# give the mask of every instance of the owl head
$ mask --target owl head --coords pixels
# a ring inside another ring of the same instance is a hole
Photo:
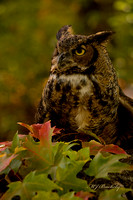
[[[57,37],[57,43],[56,48],[53,55],[52,62],[51,72],[68,72],[79,71],[77,72],[83,71],[88,68],[95,63],[100,55],[100,51],[104,51],[105,54],[105,45],[113,33],[112,31],[108,31],[98,32],[98,33],[87,36],[81,35],[77,35],[73,34],[73,31],[71,26],[70,25],[66,25],[59,30],[56,37]]]

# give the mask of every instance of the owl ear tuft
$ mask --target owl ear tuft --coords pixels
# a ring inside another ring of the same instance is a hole
[[[101,31],[103,32],[99,32],[88,37],[92,42],[96,42],[100,44],[106,44],[107,42],[115,32],[111,31]]]
[[[62,27],[58,32],[56,36],[57,40],[60,40],[64,37],[68,37],[68,36],[73,34],[73,30],[71,25],[66,25]]]

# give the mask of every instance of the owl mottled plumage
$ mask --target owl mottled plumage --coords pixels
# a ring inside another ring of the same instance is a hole
[[[91,131],[104,139],[106,143],[112,143],[121,144],[129,139],[133,133],[133,100],[125,96],[118,85],[116,73],[113,67],[107,52],[106,47],[107,40],[109,39],[113,32],[109,31],[105,31],[87,36],[79,35],[74,35],[71,26],[63,26],[57,34],[57,44],[53,54],[50,75],[47,83],[43,91],[36,118],[38,123],[43,123],[44,121],[51,120],[52,124],[59,128],[63,128],[68,133],[76,132],[80,134],[85,133],[87,134],[87,131]],[[86,135],[86,141],[88,138]]]

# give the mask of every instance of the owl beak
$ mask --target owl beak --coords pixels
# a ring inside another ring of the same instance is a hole
[[[66,66],[64,65],[70,64],[71,60],[69,59],[71,58],[69,53],[61,53],[58,58],[58,62],[57,60],[58,64],[58,66],[61,67]]]

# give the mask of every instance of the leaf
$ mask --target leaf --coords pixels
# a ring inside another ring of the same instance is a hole
[[[65,158],[67,154],[68,155],[67,153],[69,149],[75,145],[75,143],[70,143],[58,142],[60,143],[55,143],[55,145],[53,147],[53,153],[54,161],[54,165],[59,165],[59,164],[64,157],[65,155]]]
[[[95,133],[92,132],[87,130],[83,130],[83,134],[84,133],[91,136],[92,137],[99,141],[99,142],[104,144],[105,143],[103,139],[95,134]]]
[[[26,148],[22,147],[23,146],[19,147],[17,146],[14,151],[15,153],[16,154],[22,151],[26,150]]]
[[[11,146],[12,144],[12,142],[10,141],[6,141],[4,142],[0,142],[0,152],[5,150],[7,148]]]
[[[44,123],[39,131],[39,134],[40,144],[44,146],[49,148],[51,145],[51,141],[53,130],[51,127],[50,121],[49,121],[45,123]]]
[[[44,138],[49,135],[51,136],[54,135],[60,134],[60,130],[62,130],[55,127],[51,128],[51,124],[50,121],[48,121],[42,124],[37,124],[29,125],[24,123],[18,122],[19,125],[23,126],[29,130],[32,136],[39,139],[40,141],[44,136]]]
[[[51,166],[52,164],[53,166],[53,160],[52,147],[52,143],[50,144],[51,146],[48,145],[44,146],[41,145],[40,142],[35,142],[31,136],[28,136],[26,141],[25,141],[23,145],[27,150],[27,155],[29,162],[30,160],[31,169],[34,170],[32,169],[41,170],[48,170]]]
[[[98,142],[94,140],[89,141],[91,142],[83,142],[82,145],[84,147],[89,147],[90,149],[90,153],[91,155],[95,155],[100,151],[102,153],[107,152],[117,154],[124,154],[128,155],[127,154],[123,149],[116,145],[112,144],[107,145],[103,145]]]
[[[74,194],[74,192],[69,192],[65,194],[60,196],[56,193],[55,192],[51,192],[39,191],[37,195],[31,199],[35,200],[39,200],[43,199],[46,200],[44,199],[49,200],[82,200],[82,198],[76,197]]]
[[[62,129],[61,129],[54,127],[53,126],[54,130],[52,136],[59,134],[60,134]]]
[[[82,200],[82,198],[75,196],[75,192],[69,192],[65,194],[60,197],[60,200]]]
[[[95,178],[104,178],[109,179],[108,174],[109,173],[114,173],[118,172],[120,173],[124,170],[132,170],[132,167],[129,165],[125,163],[120,162],[119,159],[125,158],[128,156],[124,154],[112,155],[111,155],[104,157],[100,152],[98,153],[97,153],[93,160],[91,162],[89,168],[85,170],[85,173],[90,176],[95,176]]]
[[[89,154],[89,148],[85,148],[78,151],[78,152],[70,150],[68,150],[65,152],[64,153],[65,156],[61,163],[58,166],[56,173],[56,179],[55,179],[60,186],[63,187],[66,192],[67,192],[72,189],[72,190],[77,191],[84,190],[91,191],[91,190],[87,184],[88,183],[84,180],[77,178],[77,174],[81,171],[85,163],[90,159]]]
[[[114,189],[106,190],[100,193],[98,200],[115,200],[113,199],[118,200],[125,200],[128,199],[121,196],[127,192],[132,191],[132,189],[124,188],[116,188],[118,189]]]
[[[50,192],[49,190],[49,192],[43,191],[39,191],[36,196],[31,199],[34,200],[42,200],[40,199],[47,200],[60,200],[60,198],[58,194],[54,192]]]
[[[103,148],[99,151],[102,152],[108,152],[116,154],[124,154],[128,155],[123,149],[118,146],[113,144],[108,144],[110,145],[103,145]]]
[[[24,139],[27,135],[22,134],[18,134],[19,139]]]
[[[90,160],[90,151],[88,147],[84,148],[81,148],[78,152],[74,151],[67,151],[66,154],[67,155],[69,156],[71,160],[75,160],[76,161],[81,160],[86,162]]]
[[[16,123],[26,128],[32,133],[34,133],[32,126],[29,125],[21,122]]]
[[[64,190],[64,192],[69,192],[71,190],[77,191],[77,192],[82,190],[84,191],[88,191],[88,192],[92,191],[90,187],[87,185],[87,181],[77,178],[77,174],[82,170],[82,168],[86,162],[82,161],[78,161],[76,162],[72,162],[65,166],[65,168],[58,167],[56,174],[56,178],[57,184],[61,186]]]
[[[11,164],[10,165],[10,169],[11,169],[16,173],[17,173],[22,163],[22,161],[18,159],[18,156],[16,159],[12,160]]]
[[[20,146],[19,137],[18,138],[18,133],[16,133],[13,138],[11,149],[12,152],[14,152],[15,148]]]
[[[50,122],[51,121],[48,121],[43,124],[35,124],[31,125],[32,129],[33,133],[32,131],[33,135],[32,136],[39,139],[40,141],[40,137],[41,133],[39,133],[43,130],[41,129],[44,129],[45,126],[46,130],[45,129],[46,133],[48,129],[48,133],[50,130],[51,129],[52,129],[52,135],[55,135],[60,134],[60,130],[62,130],[55,127],[53,127],[51,128]]]
[[[33,131],[32,134],[33,137],[40,139],[40,133],[39,132],[42,126],[42,124],[35,124],[31,125]]]
[[[90,198],[94,197],[94,194],[93,194],[89,192],[79,191],[81,192],[78,192],[74,195],[78,197],[79,197],[84,200],[88,200]]]
[[[0,159],[0,173],[8,167],[13,159],[17,157],[17,155],[13,154],[9,157],[7,157],[6,153],[5,156],[1,158]]]
[[[61,190],[63,189],[54,183],[54,182],[47,178],[47,174],[44,174],[36,175],[35,172],[30,172],[25,178],[23,181],[23,182],[18,181],[13,183],[9,184],[9,188],[7,192],[2,196],[1,200],[9,200],[13,198],[14,196],[19,195],[21,198],[21,200],[28,200],[35,196],[38,191],[51,191],[57,189],[57,190]]]

